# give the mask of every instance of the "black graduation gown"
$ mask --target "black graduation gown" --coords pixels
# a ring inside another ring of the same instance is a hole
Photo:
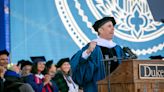
[[[118,67],[119,63],[116,59],[116,62],[115,60],[111,60],[109,61],[104,61],[105,69],[106,75],[108,75],[109,71],[108,67],[109,67],[110,64],[110,73],[111,73]],[[114,47],[113,48],[109,48],[100,46],[103,56],[104,60],[106,58],[105,54],[106,56],[107,54],[108,58],[113,58],[113,56],[114,56],[118,57],[116,53],[116,51]]]

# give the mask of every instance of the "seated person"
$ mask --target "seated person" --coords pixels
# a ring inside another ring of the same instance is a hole
[[[55,75],[56,71],[56,67],[53,63],[53,60],[48,60],[50,61],[47,61],[45,66],[46,66],[44,73],[50,75],[51,78],[51,82],[50,82],[53,88],[53,92],[58,92],[58,88],[55,82],[55,81],[52,80],[52,79]]]
[[[51,80],[54,80],[56,83],[60,92],[78,92],[78,85],[73,82],[75,81],[73,81],[71,76],[71,72],[70,67],[71,69],[70,63],[69,65],[70,59],[68,58],[64,58],[60,60],[59,60],[56,66],[57,66],[58,69],[56,75],[55,73],[55,77]]]
[[[19,62],[18,60],[17,66],[21,69],[20,73],[21,77],[25,77],[29,75],[30,73],[31,75],[32,65],[33,65],[32,62],[31,62],[28,60],[20,60]]]
[[[0,66],[0,92],[4,92],[4,80],[5,82],[4,76],[5,70],[3,66]]]
[[[50,83],[51,85],[50,81],[51,79],[50,75],[45,75],[44,77],[43,72],[45,68],[45,64],[46,60],[44,56],[38,56],[36,57],[31,57],[32,62],[33,60],[33,65],[31,73],[33,73],[28,76],[27,76],[25,81],[30,84],[35,91],[36,92],[53,92],[52,84],[51,86]]]
[[[8,60],[9,52],[6,50],[1,50],[0,53],[0,66],[3,66],[6,70],[7,68],[7,66],[9,61]]]
[[[34,92],[34,91],[30,85],[26,83],[24,83],[21,79],[20,75],[19,74],[19,68],[15,65],[9,65],[7,71],[5,73],[4,78],[5,76],[4,88],[4,92]]]

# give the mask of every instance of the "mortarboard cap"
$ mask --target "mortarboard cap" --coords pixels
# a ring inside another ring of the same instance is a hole
[[[5,54],[8,56],[9,56],[9,52],[6,50],[1,50],[0,53],[0,55]]]
[[[46,62],[46,67],[49,68],[50,68],[53,63],[53,60],[50,60]]]
[[[56,66],[58,68],[65,62],[70,62],[70,59],[68,58],[63,58],[59,60]]]
[[[30,57],[34,64],[35,63],[42,62],[46,62],[46,60],[44,56],[32,56],[34,57]]]
[[[114,17],[105,17],[101,19],[96,21],[93,26],[94,29],[97,33],[98,31],[98,30],[101,26],[110,21],[113,23],[113,27],[116,23]]]
[[[28,65],[31,65],[32,67],[33,63],[28,60],[24,60],[26,61],[21,64],[21,70],[24,66]]]
[[[163,59],[164,57],[160,56],[162,55],[159,55],[155,56],[151,56],[148,58],[153,59]]]
[[[21,61],[20,59],[17,63],[17,66],[22,66],[22,65],[25,61],[23,58]]]
[[[32,62],[28,61],[30,60],[25,60],[23,59],[19,61],[18,60],[17,66],[21,66],[20,67],[21,70],[24,66],[28,65],[32,65]]]

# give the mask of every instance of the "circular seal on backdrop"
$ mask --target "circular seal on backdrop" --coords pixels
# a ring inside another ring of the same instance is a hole
[[[93,30],[92,26],[93,22],[105,16],[113,16],[115,19],[117,23],[115,27],[115,36],[114,41],[122,46],[127,46],[132,48],[132,51],[138,55],[144,55],[153,53],[163,49],[164,47],[163,35],[164,33],[164,24],[157,22],[153,21],[153,17],[147,3],[147,1],[139,0],[74,0],[70,1],[64,0],[53,0],[55,1],[55,5],[57,8],[57,10],[62,21],[67,31],[77,45],[81,48],[89,42],[89,41],[97,36],[97,33]]]

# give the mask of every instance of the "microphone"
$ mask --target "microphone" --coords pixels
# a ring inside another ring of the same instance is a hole
[[[109,57],[108,55],[105,55],[105,59],[101,60],[103,61],[107,62],[105,61],[109,62],[107,61],[112,61],[117,62],[119,60],[123,60],[123,58],[118,58],[115,56],[114,56],[110,58]]]
[[[137,59],[137,55],[132,52],[129,47],[123,47],[123,52],[125,52],[126,56],[128,54],[129,55],[129,59]],[[126,55],[126,53],[127,53],[127,54]]]

